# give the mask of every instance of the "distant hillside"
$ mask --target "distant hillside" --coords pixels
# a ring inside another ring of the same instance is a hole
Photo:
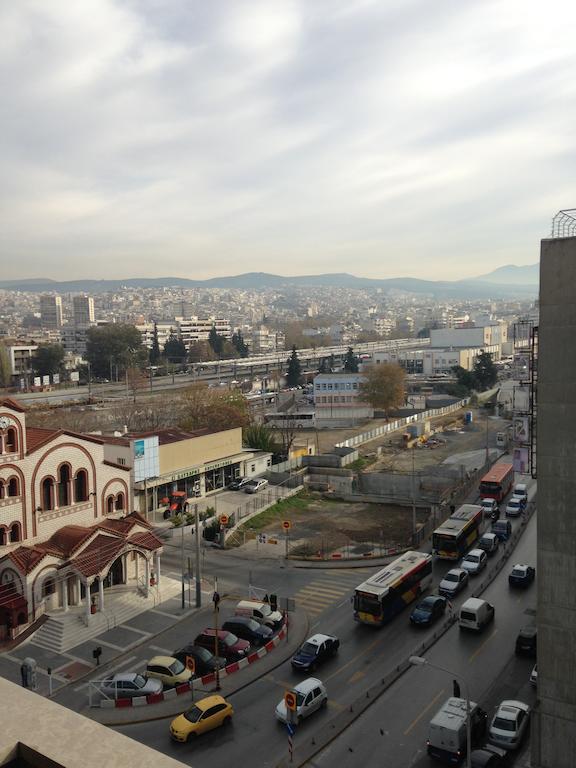
[[[504,267],[487,276],[463,281],[434,281],[406,278],[375,279],[359,277],[345,273],[326,274],[306,276],[283,276],[258,272],[200,280],[172,277],[148,278],[129,278],[122,280],[81,280],[60,282],[43,279],[15,281],[0,281],[0,288],[35,292],[52,291],[61,293],[76,292],[96,293],[121,290],[127,288],[193,287],[255,290],[267,288],[300,287],[328,287],[358,289],[370,289],[379,288],[385,291],[391,290],[430,295],[439,298],[486,298],[527,297],[536,296],[538,283],[523,281],[519,279],[506,282],[495,278],[496,273],[508,270],[538,269],[535,267]]]
[[[539,272],[540,266],[537,262],[536,264],[522,266],[508,265],[499,268],[487,274],[475,278],[476,281],[492,283],[497,283],[501,285],[532,285],[537,286],[539,283]]]

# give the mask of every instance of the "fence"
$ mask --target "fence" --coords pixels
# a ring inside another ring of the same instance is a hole
[[[432,409],[415,415],[402,418],[360,434],[339,443],[335,445],[336,448],[349,447],[353,447],[364,444],[381,436],[395,431],[406,425],[420,421],[440,416],[447,415],[463,408],[468,404],[469,399],[465,398],[451,405],[436,409]]]

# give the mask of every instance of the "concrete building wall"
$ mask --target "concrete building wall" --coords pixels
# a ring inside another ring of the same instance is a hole
[[[576,423],[576,346],[573,341],[576,324],[576,237],[541,241],[538,385],[538,423],[537,446],[538,476],[538,555],[537,562],[538,584],[538,690],[539,704],[535,712],[533,726],[532,763],[535,768],[573,768],[576,757],[576,571],[576,515],[573,510],[576,493],[576,455],[574,451],[574,430]]]
[[[224,431],[167,444],[160,446],[160,471],[162,475],[179,470],[221,459],[228,456],[232,456],[242,452],[242,431],[240,427]]]

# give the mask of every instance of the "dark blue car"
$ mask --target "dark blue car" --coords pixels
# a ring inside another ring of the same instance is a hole
[[[297,651],[291,661],[292,666],[294,669],[311,672],[321,663],[337,653],[339,646],[339,641],[337,637],[321,634],[316,634],[308,639]]]
[[[446,598],[435,595],[424,597],[415,607],[410,616],[411,623],[418,626],[429,626],[444,614],[446,609],[447,603]]]

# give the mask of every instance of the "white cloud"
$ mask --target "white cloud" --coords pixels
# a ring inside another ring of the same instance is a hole
[[[381,277],[403,274],[445,278],[477,273],[506,262],[530,263],[556,209],[569,205],[575,169],[571,149],[576,114],[573,33],[576,9],[565,0],[542,6],[514,0],[456,4],[450,0],[396,0],[384,3],[367,0],[222,0],[217,4],[192,0],[92,0],[64,5],[36,0],[21,0],[0,7],[0,79],[5,115],[0,153],[4,277],[93,275],[93,256],[98,258],[98,273],[112,276],[172,273],[200,276],[258,270],[298,273],[346,270]]]

